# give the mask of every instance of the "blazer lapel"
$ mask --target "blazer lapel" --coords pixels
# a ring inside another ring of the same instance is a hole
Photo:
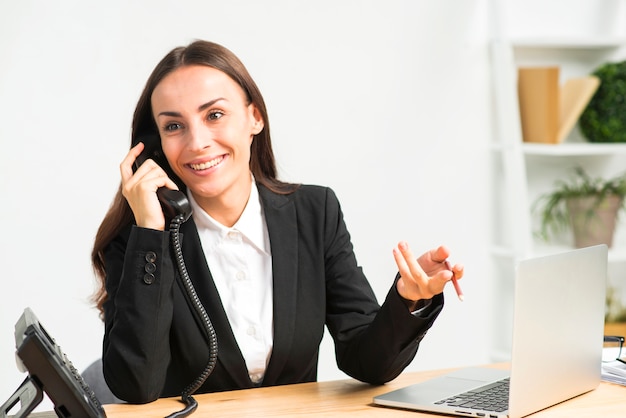
[[[295,310],[296,306],[298,237],[295,205],[290,197],[276,194],[260,185],[258,187],[267,224],[269,235],[272,255],[274,308],[273,309],[274,332],[273,351],[264,378],[264,385],[270,385],[275,384],[282,371],[292,346],[295,329]]]
[[[182,225],[181,229],[184,233],[185,262],[190,277],[199,298],[202,302],[216,332],[218,343],[218,360],[233,378],[239,387],[251,387],[251,382],[247,372],[247,368],[244,360],[235,338],[214,282],[202,248],[197,229],[194,222],[190,220]],[[195,316],[195,309],[191,306],[192,310]]]

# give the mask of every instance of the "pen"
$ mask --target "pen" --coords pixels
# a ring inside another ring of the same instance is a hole
[[[451,271],[453,274],[451,281],[452,281],[454,287],[458,297],[460,301],[464,301],[464,295],[460,287],[452,269],[450,262],[446,259],[444,262],[447,269]]]

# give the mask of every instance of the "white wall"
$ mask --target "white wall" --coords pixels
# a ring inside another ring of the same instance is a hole
[[[3,286],[0,313],[0,403],[9,397],[25,377],[15,369],[13,326],[25,307],[30,306],[79,370],[100,356],[102,325],[88,299],[95,286],[89,258],[94,235],[119,183],[118,165],[128,149],[131,115],[149,71],[170,48],[201,38],[220,42],[238,54],[261,87],[268,105],[277,159],[283,180],[330,185],[339,195],[358,258],[382,301],[397,271],[390,250],[400,240],[407,240],[418,253],[444,243],[452,248],[454,260],[466,264],[465,302],[459,302],[448,288],[446,306],[410,369],[426,369],[488,362],[491,276],[488,250],[490,235],[490,180],[491,102],[488,51],[487,0],[424,0],[352,1],[320,0],[305,3],[286,0],[224,1],[111,0],[106,2],[22,0],[0,3],[0,218],[4,222],[0,269]],[[331,342],[323,341],[319,376],[323,380],[342,377],[335,367]]]

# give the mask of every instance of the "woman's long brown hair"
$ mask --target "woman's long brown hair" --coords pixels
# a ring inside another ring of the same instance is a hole
[[[293,192],[297,186],[277,180],[275,160],[271,144],[269,120],[264,100],[256,84],[241,61],[228,49],[218,44],[206,41],[198,40],[185,47],[178,47],[169,52],[157,65],[148,79],[135,109],[132,125],[131,147],[135,145],[139,135],[148,132],[159,132],[152,114],[151,97],[154,90],[164,77],[180,67],[192,65],[205,65],[222,71],[239,84],[245,93],[249,102],[255,105],[262,117],[264,124],[263,130],[255,136],[251,146],[250,168],[257,182],[277,193],[286,194]],[[98,287],[92,299],[103,316],[103,305],[107,298],[105,285],[106,271],[104,256],[105,249],[123,228],[134,222],[134,216],[126,200],[122,194],[120,185],[112,203],[97,232],[91,257],[93,266],[98,282]],[[172,180],[176,182],[182,190],[187,189],[180,179],[173,175],[169,167],[165,167],[166,171],[173,176]]]

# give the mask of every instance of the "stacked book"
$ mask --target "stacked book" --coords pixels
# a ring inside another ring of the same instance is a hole
[[[563,142],[577,122],[582,113],[600,85],[600,79],[595,76],[590,76],[568,79],[561,87],[560,80],[560,67],[523,67],[518,69],[518,96],[523,138],[524,142],[555,144]]]

